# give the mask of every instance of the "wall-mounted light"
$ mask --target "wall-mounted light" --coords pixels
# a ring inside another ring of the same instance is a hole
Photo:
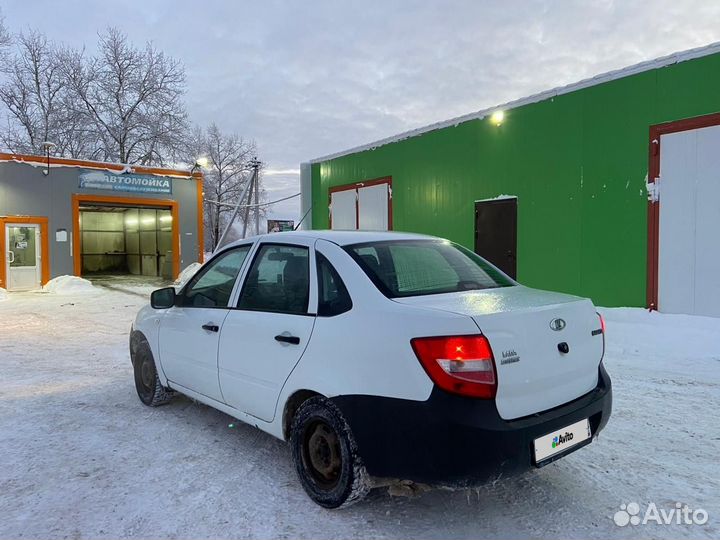
[[[201,168],[205,168],[208,166],[209,162],[208,158],[205,156],[200,156],[196,161],[196,165]]]
[[[502,110],[495,110],[491,115],[490,120],[495,126],[499,126],[503,123],[504,119],[504,111]]]
[[[50,169],[50,152],[56,148],[56,144],[49,141],[43,141],[41,145],[45,152],[47,157],[47,164],[46,169],[42,172],[45,176],[49,175]]]
[[[201,156],[196,159],[196,160],[190,171],[191,176],[192,174],[195,170],[200,169],[207,168],[209,164],[209,159],[205,156]]]

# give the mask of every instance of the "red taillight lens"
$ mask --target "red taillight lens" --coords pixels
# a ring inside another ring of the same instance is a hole
[[[482,335],[476,336],[459,336],[416,338],[411,340],[411,344],[416,355],[433,382],[442,389],[457,394],[487,399],[494,399],[497,388],[493,355],[488,340]]]
[[[606,327],[604,319],[602,315],[598,312],[596,312],[599,318],[601,329],[602,336],[603,348],[601,359],[601,362],[604,357],[605,350],[606,344],[605,333]]]

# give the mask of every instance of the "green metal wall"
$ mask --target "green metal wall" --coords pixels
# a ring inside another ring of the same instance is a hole
[[[646,299],[647,198],[645,184],[648,165],[649,125],[720,111],[720,55],[716,54],[641,73],[506,111],[503,126],[494,126],[488,119],[474,120],[366,151],[312,165],[312,228],[328,227],[328,187],[391,175],[393,183],[393,229],[425,233],[452,239],[472,249],[474,245],[474,200],[506,194],[518,196],[518,280],[526,285],[588,296],[601,306],[644,306]]]

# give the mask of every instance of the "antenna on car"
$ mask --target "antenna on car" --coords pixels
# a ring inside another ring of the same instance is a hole
[[[298,223],[294,228],[293,230],[295,231],[298,230],[300,226],[304,220],[308,215],[312,209],[312,206],[310,206],[310,207],[306,212]]]

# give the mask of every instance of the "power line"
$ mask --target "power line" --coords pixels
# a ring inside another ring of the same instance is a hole
[[[254,204],[246,204],[238,205],[216,201],[215,200],[205,199],[205,201],[220,206],[225,206],[235,208],[236,206],[241,208],[252,207],[257,207],[266,206],[287,200],[297,197],[301,195],[301,193],[296,193],[296,194],[269,202]]]

